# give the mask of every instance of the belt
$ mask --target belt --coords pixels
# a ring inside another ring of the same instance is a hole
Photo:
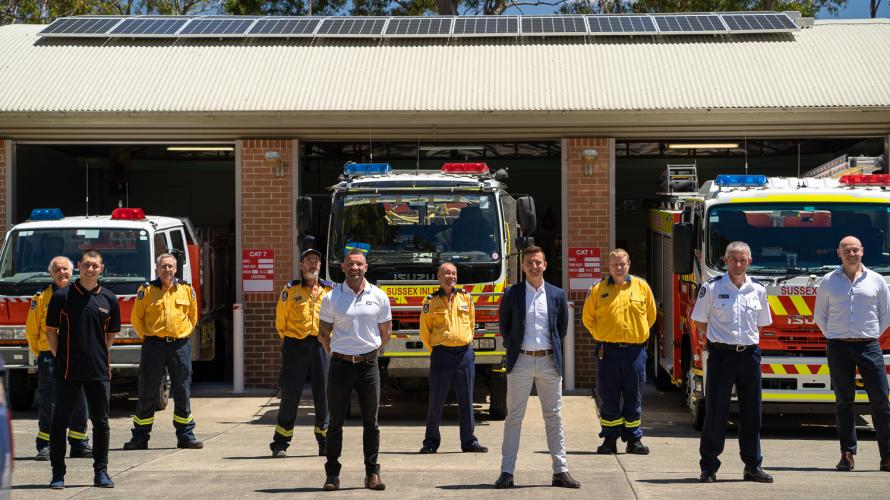
[[[175,337],[167,336],[146,336],[143,340],[151,340],[157,342],[161,342],[170,343],[174,342],[188,338],[188,337],[179,338]]]
[[[834,338],[829,340],[842,342],[847,343],[869,343],[878,340],[877,338]]]
[[[535,357],[544,357],[552,354],[554,349],[544,349],[542,350],[534,350],[530,351],[524,350],[520,350],[520,353],[528,356]]]
[[[750,349],[754,349],[758,345],[748,345],[732,344],[728,344],[717,342],[713,342],[709,341],[709,346],[718,349],[723,350],[727,350],[739,352],[743,352]]]
[[[375,350],[368,353],[359,355],[351,355],[343,354],[336,352],[331,352],[331,356],[335,358],[350,362],[354,364],[376,358],[378,356],[378,352],[379,351]]]
[[[629,347],[633,347],[637,346],[646,345],[647,342],[639,343],[621,342],[617,342],[597,341],[601,344],[609,345],[624,348]]]

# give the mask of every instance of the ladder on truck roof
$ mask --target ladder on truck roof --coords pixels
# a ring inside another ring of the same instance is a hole
[[[855,156],[843,155],[801,174],[801,177],[814,178],[829,178],[838,179],[844,175],[870,174],[883,168],[884,156]]]
[[[668,164],[659,178],[657,194],[661,197],[658,209],[679,210],[684,200],[693,197],[700,196],[698,192],[697,164],[694,162],[690,164]]]

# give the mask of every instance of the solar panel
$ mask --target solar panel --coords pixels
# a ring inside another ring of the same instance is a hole
[[[596,16],[587,16],[587,20],[589,29],[591,35],[620,35],[648,34],[652,35],[657,34],[657,29],[651,16],[645,15],[598,15]]]
[[[70,36],[74,37],[93,36],[102,36],[116,25],[126,18],[121,17],[66,17],[55,21],[37,34],[41,36]]]
[[[188,22],[190,18],[184,17],[155,17],[151,18],[138,17],[134,18],[129,18],[124,20],[108,33],[111,36],[119,35],[149,37],[166,36],[173,36]]]
[[[738,14],[721,14],[721,16],[731,32],[736,33],[742,33],[746,32],[750,33],[767,31],[770,32],[788,32],[798,30],[798,26],[786,14],[778,13],[740,13]]]
[[[384,29],[387,21],[386,17],[332,17],[325,18],[316,32],[316,36],[323,37],[359,37],[378,36],[382,35]]]
[[[208,17],[192,18],[179,33],[180,36],[197,37],[236,37],[244,35],[246,32],[256,20],[256,18],[242,18],[207,16]]]
[[[478,36],[515,36],[519,35],[519,25],[518,18],[514,16],[467,16],[455,18],[454,26],[452,35],[457,37]]]
[[[696,34],[725,33],[728,31],[717,14],[698,14],[696,15],[656,15],[652,16],[656,23],[658,29],[661,34]]]
[[[314,32],[321,22],[322,18],[288,17],[281,17],[277,18],[261,18],[255,23],[246,35],[248,36],[267,37],[288,37],[313,36]]]
[[[385,31],[385,35],[389,37],[435,37],[450,36],[454,17],[448,16],[443,16],[441,17],[394,17],[390,19]]]
[[[555,35],[584,35],[587,31],[587,27],[582,16],[531,16],[527,17],[521,17],[521,28],[522,34],[546,36]]]

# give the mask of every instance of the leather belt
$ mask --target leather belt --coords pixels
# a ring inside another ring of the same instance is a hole
[[[727,350],[739,352],[743,352],[750,349],[754,349],[757,345],[724,344],[726,343],[713,342],[709,341],[709,346],[718,349],[723,350]]]
[[[838,341],[846,343],[869,343],[878,340],[877,338],[834,338],[830,340]]]
[[[152,340],[158,342],[162,342],[171,343],[188,337],[179,338],[167,336],[155,336],[151,335],[153,336],[148,336],[144,337],[144,340]]]
[[[618,347],[622,348],[639,346],[647,344],[647,342],[640,343],[618,342],[612,342],[600,341],[601,344],[609,345]]]
[[[357,355],[351,355],[343,354],[336,352],[331,352],[331,356],[335,358],[350,362],[354,364],[376,358],[378,355],[378,351],[376,350],[365,354]]]
[[[553,354],[553,349],[546,349],[542,350],[531,350],[533,351],[521,350],[520,352],[526,356],[537,357],[544,357]]]

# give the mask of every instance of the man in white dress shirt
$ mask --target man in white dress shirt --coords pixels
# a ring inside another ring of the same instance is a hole
[[[831,381],[836,399],[836,423],[842,456],[835,469],[842,471],[852,471],[857,450],[857,439],[854,421],[854,406],[856,393],[855,374],[858,367],[870,405],[881,459],[880,470],[890,472],[890,406],[887,373],[879,338],[890,325],[890,293],[883,276],[862,265],[863,249],[860,240],[852,236],[841,239],[837,253],[843,264],[838,269],[825,275],[818,289],[813,319],[828,341],[827,355]]]

